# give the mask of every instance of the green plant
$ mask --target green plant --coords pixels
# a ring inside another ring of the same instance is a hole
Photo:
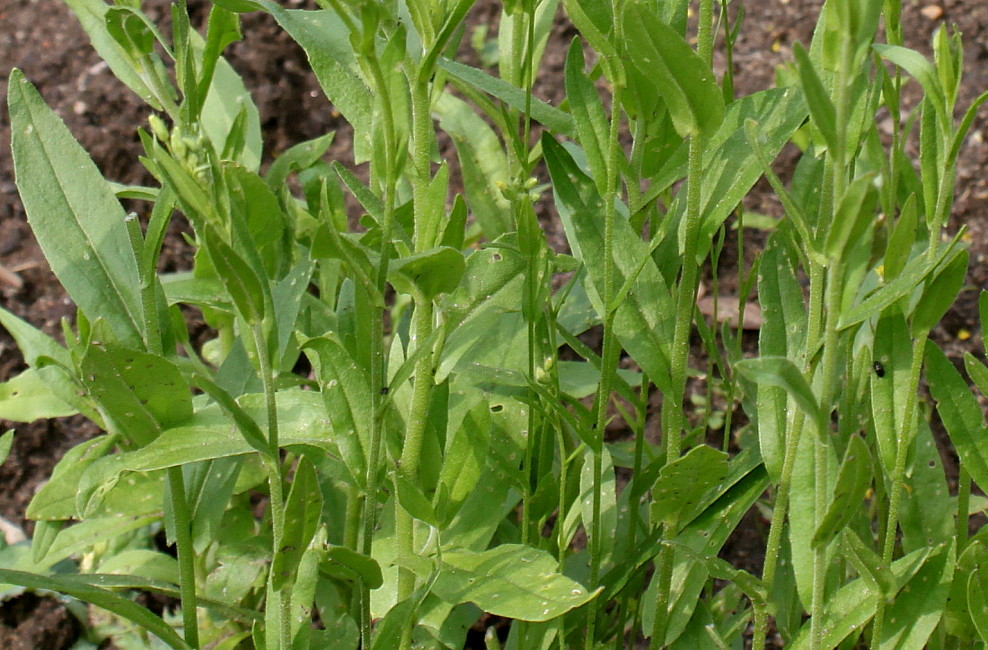
[[[497,38],[497,77],[454,60],[473,0],[428,3],[321,0],[318,11],[288,10],[269,0],[215,1],[202,36],[191,27],[184,1],[173,5],[170,39],[131,1],[67,0],[114,73],[156,111],[140,135],[155,188],[109,185],[22,73],[12,72],[8,94],[18,186],[34,232],[58,278],[79,307],[75,325],[63,324],[64,346],[5,311],[0,316],[31,368],[9,382],[0,405],[23,420],[82,412],[107,433],[70,451],[27,511],[37,523],[34,539],[18,550],[4,549],[0,580],[60,592],[110,611],[172,647],[357,648],[463,647],[467,630],[484,612],[512,620],[507,648],[627,646],[648,637],[653,647],[737,646],[753,620],[755,647],[764,647],[769,620],[792,647],[924,647],[988,640],[982,619],[984,545],[967,534],[971,481],[987,486],[988,449],[971,433],[985,427],[959,376],[926,338],[962,287],[968,256],[959,237],[944,241],[958,152],[984,94],[954,122],[961,67],[960,37],[938,29],[932,62],[902,45],[898,1],[828,0],[808,51],[798,46],[777,87],[736,99],[730,73],[718,82],[711,58],[720,20],[729,56],[740,25],[727,0],[697,3],[696,51],[688,45],[688,2],[562,0],[561,6],[581,34],[565,55],[563,108],[538,101],[531,91],[558,1],[506,1]],[[353,127],[354,156],[368,174],[323,160],[333,134],[294,146],[263,169],[259,121],[248,92],[221,53],[241,36],[238,12],[267,11],[303,47],[326,94]],[[743,287],[755,284],[762,315],[757,358],[742,359],[741,327],[709,325],[695,314],[699,272],[708,259],[716,271],[729,220],[745,228],[741,201],[764,173],[785,210]],[[772,515],[763,574],[754,577],[717,556],[752,507]],[[917,394],[924,363],[941,416],[963,462],[955,509]],[[164,231],[177,212],[188,220],[196,264],[189,274],[156,272]],[[181,625],[165,623],[119,591],[154,590],[181,598]],[[694,323],[710,358],[696,426],[688,362]],[[550,249],[535,210],[550,192],[571,252]],[[216,337],[200,349],[190,341],[181,305],[199,308]],[[714,394],[726,400],[723,451],[704,444]],[[788,187],[772,172],[771,161],[789,141],[802,152]],[[645,440],[648,395],[661,392],[661,446]],[[922,103],[903,120],[901,91],[910,77],[918,82]],[[615,411],[631,431],[627,441],[604,438]],[[147,220],[124,214],[119,197],[146,202]],[[452,138],[456,156],[438,157],[437,127]],[[158,530],[177,548],[177,560],[151,547]],[[884,139],[873,117],[882,109],[892,116],[893,132]],[[988,384],[984,368],[971,357],[967,369],[982,391]],[[604,335],[598,350],[580,336],[598,324]],[[351,224],[345,192],[362,206],[359,225]],[[918,166],[905,153],[911,138],[920,142]],[[464,187],[450,199],[454,164]]]

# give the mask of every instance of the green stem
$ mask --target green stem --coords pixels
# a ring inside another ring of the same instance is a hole
[[[415,83],[415,77],[410,77],[412,115],[412,161],[414,173],[412,180],[414,219],[414,243],[416,251],[429,250],[434,244],[437,216],[426,212],[427,195],[431,179],[430,149],[434,135],[431,117],[430,87],[424,83]],[[433,384],[433,367],[435,350],[431,350],[417,360],[413,373],[413,392],[402,453],[397,471],[400,476],[416,486],[419,482],[419,470]],[[432,299],[417,292],[413,297],[415,305],[413,316],[411,347],[425,344],[434,327],[434,311]],[[401,508],[396,499],[396,534],[399,556],[410,557],[414,554],[414,526],[410,515]],[[415,576],[408,568],[400,567],[398,577],[398,602],[408,599],[415,590]],[[410,648],[411,632],[410,628],[404,631],[401,648]],[[423,79],[427,76],[420,70],[417,79]]]
[[[602,558],[601,519],[602,453],[604,433],[607,420],[607,409],[620,349],[614,330],[615,305],[614,222],[617,216],[616,207],[620,187],[619,156],[623,155],[619,139],[621,117],[620,110],[623,89],[620,83],[613,83],[607,155],[607,174],[604,196],[604,264],[601,296],[604,307],[604,334],[600,378],[594,404],[595,421],[594,425],[592,516],[588,532],[590,557],[590,584],[593,589],[598,585]],[[586,648],[592,648],[596,642],[596,621],[600,605],[596,597],[589,603],[587,635],[585,639]],[[622,34],[620,17],[621,0],[613,0],[614,40],[621,42]]]
[[[197,612],[195,557],[191,533],[191,519],[186,496],[183,471],[181,467],[171,467],[167,472],[171,504],[174,520],[180,579],[180,591],[185,641],[193,648],[199,648]]]
[[[887,521],[882,542],[882,558],[884,566],[889,566],[893,558],[895,541],[897,534],[903,484],[909,447],[915,438],[916,428],[916,407],[918,398],[908,400],[902,424],[898,429],[895,463],[892,474],[889,478],[889,505]],[[913,342],[912,358],[910,370],[908,395],[917,395],[921,372],[927,332],[921,332]],[[880,643],[883,635],[886,609],[885,599],[880,599],[875,614],[873,630],[873,643]]]
[[[797,410],[788,429],[776,499],[771,521],[762,575],[762,581],[770,596],[774,589],[783,529],[788,510],[794,465],[805,422],[805,415],[801,410]],[[809,375],[812,369],[811,358],[821,338],[823,327],[824,267],[811,261],[810,274],[810,291],[808,327],[804,357],[804,374]],[[768,614],[767,607],[755,610],[754,623],[753,650],[764,650],[767,632]]]
[[[266,405],[269,453],[271,461],[268,476],[274,553],[282,548],[285,532],[285,512],[283,490],[283,477],[279,459],[280,449],[275,380],[275,376],[261,323],[253,323],[251,330],[259,364]],[[269,574],[268,589],[268,607],[278,607],[278,637],[282,648],[291,647],[291,600],[294,583],[290,582],[277,591],[273,586],[273,574]]]
[[[371,65],[381,101],[384,127],[384,160],[379,162],[383,165],[385,181],[381,185],[384,206],[381,228],[382,245],[375,280],[377,302],[372,307],[371,331],[369,339],[371,363],[371,412],[370,443],[366,478],[366,493],[363,497],[360,510],[362,534],[360,552],[367,556],[371,556],[377,516],[377,498],[382,451],[384,414],[382,390],[386,387],[384,324],[384,311],[386,306],[383,302],[392,251],[391,242],[395,211],[395,140],[393,111],[380,68],[374,60]],[[372,647],[372,636],[370,602],[370,591],[362,581],[360,587],[360,625],[362,647]]]

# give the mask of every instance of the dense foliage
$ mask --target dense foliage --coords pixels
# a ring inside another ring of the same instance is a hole
[[[730,69],[717,75],[712,64],[715,40],[730,54],[744,15],[740,0],[506,0],[495,42],[475,38],[491,71],[456,61],[472,0],[319,0],[319,11],[287,9],[272,0],[216,0],[201,34],[192,28],[184,0],[173,5],[169,36],[145,16],[138,0],[67,0],[114,74],[156,111],[140,134],[153,188],[108,183],[28,80],[14,70],[8,92],[16,180],[36,238],[79,311],[60,343],[1,309],[0,318],[31,366],[4,386],[0,415],[18,421],[83,413],[106,432],[67,453],[26,512],[37,524],[33,540],[0,550],[0,580],[31,589],[56,591],[106,610],[96,629],[122,646],[162,643],[173,648],[462,648],[472,625],[488,623],[487,647],[531,648],[668,647],[763,647],[770,629],[790,647],[947,647],[988,642],[986,535],[968,533],[972,484],[988,488],[988,431],[968,383],[927,336],[962,288],[969,257],[960,234],[946,238],[958,151],[983,96],[956,120],[961,61],[960,37],[941,27],[933,36],[933,61],[902,45],[898,0],[827,0],[808,49],[796,45],[774,88],[736,98]],[[324,158],[334,134],[297,145],[264,166],[257,109],[222,51],[241,37],[239,12],[266,11],[303,47],[326,95],[352,126],[354,169]],[[757,354],[742,353],[742,323],[697,314],[698,275],[703,266],[739,277],[740,308],[754,291],[760,312]],[[728,228],[748,229],[741,201],[764,174],[784,209],[784,217],[749,221],[771,232],[752,269],[718,267]],[[531,92],[555,15],[562,10],[579,32],[565,56],[565,103],[553,107]],[[753,576],[717,556],[753,507],[771,521],[762,574]],[[957,494],[951,495],[918,391],[923,372],[961,462]],[[196,265],[189,273],[159,273],[157,264],[166,228],[177,217],[187,220]],[[181,616],[159,618],[130,598],[137,589],[179,597]],[[549,203],[566,233],[568,252],[550,249],[535,209]],[[787,142],[801,151],[788,186],[771,169]],[[215,335],[203,346],[189,340],[188,308],[199,310]],[[645,439],[649,397],[661,396],[661,445]],[[988,395],[988,367],[968,357],[969,380]],[[705,368],[689,368],[691,336],[706,350]],[[902,92],[911,83],[922,99],[907,113]],[[456,154],[442,159],[436,132],[451,138]],[[161,531],[178,554],[165,553],[152,539]],[[124,214],[123,198],[137,200],[142,213]],[[584,335],[597,326],[604,334],[595,349]],[[628,435],[604,435],[616,417]],[[879,114],[891,116],[891,133],[879,131]]]

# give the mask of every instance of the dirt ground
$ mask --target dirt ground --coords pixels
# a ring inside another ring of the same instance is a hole
[[[5,96],[10,69],[20,67],[95,160],[108,179],[128,183],[151,182],[136,159],[141,149],[134,129],[145,124],[148,111],[110,73],[65,5],[55,0],[0,0],[0,95]],[[296,143],[336,129],[338,133],[331,156],[347,162],[350,138],[310,72],[304,55],[265,14],[244,17],[245,40],[229,49],[227,57],[244,78],[260,110],[268,157]],[[60,320],[73,314],[74,308],[51,273],[27,226],[13,180],[8,114],[5,101],[0,109],[0,282],[0,306],[54,335]],[[970,229],[971,263],[968,289],[933,334],[954,360],[969,350],[980,356],[982,348],[977,312],[977,295],[988,279],[988,178],[987,108],[975,122],[960,159],[952,229],[964,224]],[[745,20],[735,52],[736,85],[739,96],[771,86],[776,64],[791,58],[792,42],[808,43],[821,0],[744,0]],[[16,429],[14,449],[0,471],[0,517],[31,534],[32,526],[21,516],[31,497],[66,450],[97,432],[92,425],[78,417],[54,421],[17,424],[0,421],[0,430]],[[906,44],[928,54],[931,31],[942,21],[957,25],[965,37],[965,79],[958,104],[962,108],[988,86],[988,0],[903,0]],[[55,650],[72,646],[81,626],[56,600],[27,595],[0,604],[0,647],[11,650],[39,648]],[[741,567],[760,572],[765,523],[752,515],[729,541],[724,556]],[[549,102],[561,99],[562,60],[574,30],[559,18],[536,91]],[[0,328],[0,382],[24,368],[23,360],[7,333]],[[162,263],[163,270],[188,269],[191,263],[189,252],[176,233],[171,233]],[[748,209],[777,214],[780,210],[765,187],[760,184],[747,200]],[[496,19],[499,3],[482,0],[472,13],[475,25]],[[167,2],[145,0],[144,6],[155,19],[167,15]],[[205,14],[204,2],[189,0],[200,20]],[[942,451],[949,470],[956,467],[955,458],[947,448]],[[551,242],[560,241],[560,227],[549,224]],[[287,0],[291,6],[303,6],[302,0]]]

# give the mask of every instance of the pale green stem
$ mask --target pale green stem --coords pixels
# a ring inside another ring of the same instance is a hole
[[[616,310],[613,304],[615,293],[614,228],[620,183],[618,160],[622,153],[619,138],[621,117],[620,108],[623,89],[619,83],[614,83],[612,90],[611,113],[608,140],[607,163],[607,174],[604,196],[604,263],[601,299],[604,306],[604,335],[600,377],[594,405],[596,415],[593,434],[596,446],[593,452],[593,467],[592,516],[588,532],[590,557],[590,584],[593,589],[598,585],[602,558],[601,519],[602,446],[607,417],[607,409],[620,349],[614,330],[614,317]],[[596,642],[596,621],[600,606],[599,599],[595,597],[588,606],[586,648],[591,649]],[[613,5],[616,42],[620,42],[621,37],[620,20],[620,0],[615,0]]]
[[[430,147],[434,134],[431,116],[430,86],[424,81],[429,77],[420,70],[417,78],[410,75],[412,114],[412,163],[414,172],[412,182],[415,232],[414,239],[416,252],[427,250],[433,246],[434,229],[429,226],[430,220],[433,224],[438,216],[426,213],[427,195],[431,178]],[[400,475],[414,485],[418,485],[421,454],[429,411],[429,405],[433,383],[434,349],[419,357],[414,369],[412,401],[407,420],[405,439],[398,469]],[[417,292],[413,297],[415,305],[412,327],[413,347],[425,344],[435,324],[432,299]],[[410,515],[395,500],[396,516],[396,534],[399,556],[411,557],[414,553],[414,526]],[[415,575],[409,570],[401,566],[398,577],[398,602],[404,601],[411,596],[415,588]],[[401,648],[409,648],[411,641],[411,628],[402,637]]]
[[[703,150],[702,139],[698,134],[690,139],[688,158],[688,176],[685,236],[682,267],[677,295],[676,318],[671,359],[671,378],[672,392],[663,404],[663,434],[665,438],[666,463],[674,462],[680,456],[681,436],[686,425],[683,404],[685,393],[690,336],[692,329],[698,277],[696,258],[700,220],[700,187],[702,180],[702,160]],[[651,643],[651,648],[658,648],[663,644],[667,622],[674,554],[671,546],[664,546],[659,556],[655,579],[659,581]]]
[[[174,521],[180,584],[180,592],[185,642],[193,648],[199,647],[195,558],[191,532],[191,515],[187,500],[182,467],[171,467],[167,472],[169,495]],[[138,262],[140,285],[141,310],[143,319],[145,344],[151,354],[163,356],[163,351],[157,307],[157,285],[155,281],[155,266],[149,255],[145,258],[144,239],[136,214],[127,216],[125,221],[133,250]]]
[[[767,542],[765,559],[763,564],[762,581],[770,596],[774,588],[783,529],[788,510],[794,464],[805,421],[805,414],[798,409],[793,416],[792,423],[788,428],[779,483]],[[811,261],[810,274],[810,302],[808,320],[808,327],[805,350],[804,375],[810,377],[812,369],[811,357],[821,338],[823,325],[824,267]],[[753,645],[753,650],[763,650],[765,646],[768,621],[768,608],[755,609]]]
[[[384,303],[373,304],[370,338],[371,374],[371,414],[370,443],[366,478],[367,492],[363,497],[361,507],[362,537],[359,551],[364,555],[371,556],[377,513],[377,497],[382,450],[384,415],[382,390],[386,387],[384,325]],[[382,301],[385,294],[391,255],[391,241],[395,210],[395,141],[393,112],[390,100],[385,90],[386,86],[378,65],[373,61],[371,66],[374,72],[375,82],[381,93],[385,143],[384,176],[387,180],[382,186],[384,208],[382,218],[382,243],[375,281],[378,299]],[[362,646],[372,647],[370,591],[362,581],[360,587],[360,623]]]
[[[268,474],[273,541],[273,552],[278,553],[282,547],[285,533],[285,508],[283,492],[283,478],[281,466],[278,460],[280,452],[279,432],[274,371],[272,367],[261,322],[252,324],[251,331],[258,358],[266,405],[269,453],[271,460]],[[268,606],[279,608],[278,619],[279,623],[278,638],[283,647],[291,647],[291,600],[294,583],[290,582],[277,591],[273,586],[273,574],[269,574],[268,587]]]
[[[892,474],[889,478],[889,505],[887,521],[882,542],[882,558],[884,566],[889,566],[892,562],[898,526],[902,492],[909,446],[915,438],[916,426],[916,409],[918,398],[908,400],[902,422],[902,426],[898,428],[895,463]],[[921,332],[913,342],[913,346],[909,380],[909,395],[917,395],[922,366],[927,332]],[[886,609],[886,599],[879,599],[874,620],[872,643],[880,643],[883,635]]]

